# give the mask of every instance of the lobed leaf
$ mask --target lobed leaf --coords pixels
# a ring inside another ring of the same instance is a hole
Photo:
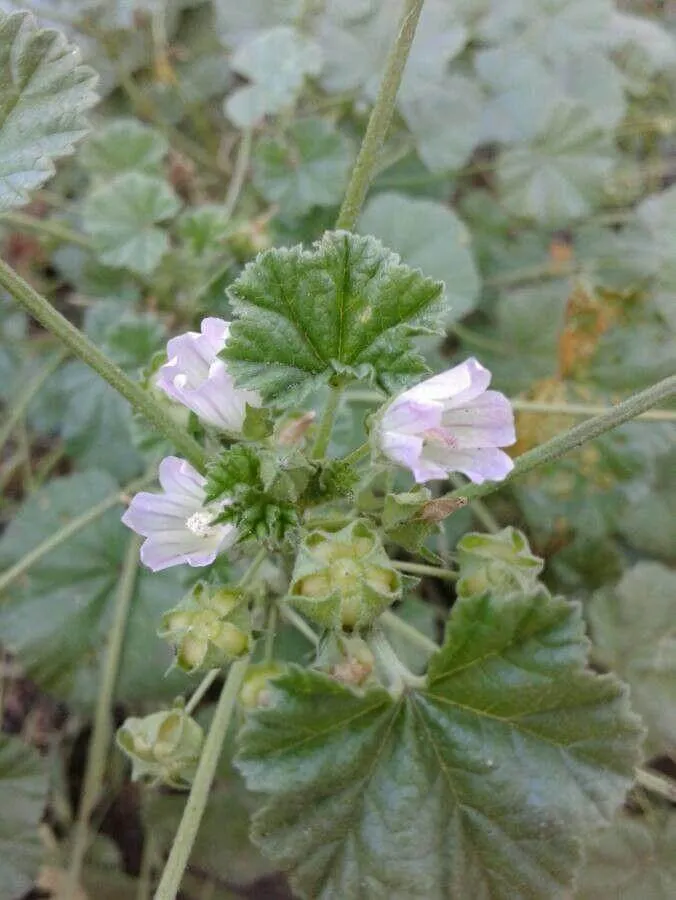
[[[316,672],[295,670],[273,682],[271,706],[255,712],[241,734],[239,766],[251,790],[265,794],[267,802],[254,821],[254,836],[266,854],[289,872],[301,896],[318,900],[428,900],[434,898],[493,900],[568,898],[585,831],[609,820],[630,785],[640,733],[637,719],[629,711],[625,689],[615,679],[585,670],[586,647],[579,607],[541,593],[502,598],[486,595],[458,601],[452,613],[444,646],[431,660],[426,687],[407,690],[396,699],[380,688],[361,695]]]

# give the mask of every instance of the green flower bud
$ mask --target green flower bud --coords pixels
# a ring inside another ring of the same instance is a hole
[[[239,695],[240,704],[246,709],[253,709],[268,706],[270,702],[269,678],[270,679],[282,674],[285,670],[284,665],[278,662],[273,661],[251,665],[248,669]]]
[[[178,607],[164,614],[159,632],[160,636],[170,641],[175,647],[175,662],[178,667],[189,673],[225,665],[248,652],[250,648],[250,622],[248,608],[243,595],[234,589],[223,588],[213,589],[199,582]]]
[[[367,643],[359,636],[354,634],[348,635],[338,632],[334,632],[322,643],[316,662],[316,668],[324,671],[337,681],[350,687],[361,688],[379,684],[374,674],[375,664],[374,655]]]
[[[538,578],[543,568],[543,561],[532,554],[526,538],[520,531],[510,526],[495,535],[474,533],[466,534],[457,544],[457,553],[460,575],[457,585],[457,594],[462,597],[475,595],[490,591],[503,594],[519,591],[528,591],[535,587]]]
[[[202,727],[179,708],[152,714],[143,718],[128,718],[117,732],[117,745],[132,761],[132,779],[158,779],[173,787],[182,788],[188,787],[195,773],[204,741],[204,733]]]
[[[392,566],[377,534],[367,522],[358,519],[336,533],[314,531],[306,537],[299,550],[291,582],[289,601],[311,619],[323,627],[337,629],[360,629],[370,625],[378,615],[400,597],[402,589],[402,577]]]

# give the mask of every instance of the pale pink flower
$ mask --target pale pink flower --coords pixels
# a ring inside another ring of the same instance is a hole
[[[446,478],[451,472],[462,472],[474,482],[481,483],[486,480],[497,481],[504,479],[514,466],[510,457],[498,448],[511,445],[516,440],[512,407],[504,394],[487,390],[492,374],[473,357],[458,366],[424,381],[395,398],[384,411],[375,433],[379,449],[393,461],[411,470],[417,483]]]
[[[218,318],[209,317],[202,320],[200,332],[187,332],[169,340],[167,347],[168,362],[160,368],[156,385],[173,399],[189,408],[205,423],[235,434],[241,432],[246,414],[246,405],[258,407],[262,404],[258,392],[236,388],[225,362],[217,356],[225,346],[228,336],[230,323]]]
[[[205,479],[185,460],[171,456],[162,460],[159,466],[159,479],[163,493],[141,492],[135,495],[121,520],[124,524],[146,538],[141,549],[141,560],[150,570],[157,571],[184,563],[196,567],[210,565],[219,553],[235,543],[238,531],[230,524],[211,524],[223,507],[222,502],[205,505]]]

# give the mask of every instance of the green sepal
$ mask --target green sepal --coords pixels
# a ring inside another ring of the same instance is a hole
[[[514,591],[528,591],[536,587],[544,565],[543,560],[532,554],[527,540],[523,533],[509,525],[497,534],[468,533],[459,542],[456,549],[460,575],[456,587],[458,595],[464,597],[482,594],[489,590],[501,595]]]
[[[291,581],[288,601],[313,621],[326,628],[356,630],[366,628],[387,608],[401,596],[403,583],[401,574],[393,568],[378,535],[370,524],[363,520],[356,520],[337,532],[313,531],[305,537],[299,549]]]
[[[210,461],[207,467],[206,501],[210,502],[221,499],[234,499],[251,487],[256,487],[260,485],[260,462],[256,448],[240,444],[222,452],[220,456]]]
[[[427,503],[432,499],[431,491],[424,487],[418,487],[411,492],[396,494],[386,494],[381,519],[386,538],[409,552],[422,556],[430,562],[439,562],[438,558],[423,545],[429,537],[441,531],[439,523],[421,518],[420,516]]]
[[[128,718],[118,730],[116,737],[118,747],[128,756],[132,763],[132,780],[159,780],[172,787],[181,789],[189,787],[199,761],[204,741],[204,731],[198,723],[179,708],[155,713],[143,718]]]

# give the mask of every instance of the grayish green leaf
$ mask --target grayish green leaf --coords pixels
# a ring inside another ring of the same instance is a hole
[[[131,171],[152,175],[160,174],[162,161],[168,151],[168,142],[160,132],[134,119],[115,119],[96,131],[83,146],[81,156],[82,164],[97,177],[106,180]]]
[[[511,213],[522,218],[532,218],[552,226],[561,225],[589,213],[592,203],[602,195],[605,180],[611,172],[614,162],[610,138],[593,119],[585,107],[566,100],[551,106],[546,124],[529,144],[508,147],[501,154],[498,165],[498,178],[503,202]]]
[[[225,112],[234,124],[241,128],[251,128],[267,115],[277,113],[293,102],[303,86],[306,77],[318,75],[321,70],[322,58],[320,47],[312,40],[291,27],[280,26],[259,33],[238,48],[231,60],[231,68],[239,74],[248,78],[252,83],[235,91],[225,102]]]
[[[336,206],[340,203],[347,184],[354,153],[351,142],[330,122],[320,119],[303,119],[291,125],[282,136],[264,138],[257,143],[252,161],[254,185],[267,201],[279,205],[281,212],[292,217],[302,215],[317,206]]]
[[[673,752],[676,745],[676,607],[676,573],[658,563],[641,562],[627,572],[616,586],[604,588],[595,594],[588,611],[595,651],[595,659],[612,669],[629,683],[633,707],[640,713],[648,728],[649,750]]]
[[[598,832],[587,845],[585,864],[579,876],[574,900],[669,900],[676,896],[676,816],[673,811],[654,808],[645,816],[620,813],[611,826]]]
[[[673,474],[676,470],[676,454],[673,450],[658,462],[655,483],[650,486],[649,493],[638,502],[629,505],[618,523],[620,533],[635,548],[645,553],[664,559],[665,561],[676,560],[676,485]]]
[[[0,211],[28,202],[30,190],[43,185],[54,173],[54,160],[73,152],[75,143],[85,135],[87,130],[86,112],[97,100],[93,91],[97,78],[93,70],[79,64],[79,53],[59,32],[37,28],[34,19],[26,13],[7,15],[0,11]]]
[[[639,732],[622,687],[613,678],[599,676],[585,668],[586,648],[579,607],[541,595],[500,598],[485,596],[459,601],[453,609],[443,650],[432,659],[426,688],[408,688],[396,699],[380,688],[359,694],[316,672],[295,670],[273,682],[271,707],[255,712],[241,735],[239,766],[252,790],[266,794],[266,805],[254,819],[254,835],[265,852],[292,876],[301,896],[315,900],[458,900],[541,900],[567,897],[580,853],[580,836],[611,818],[631,781]]]
[[[400,254],[406,263],[445,283],[449,315],[446,322],[450,323],[460,319],[475,307],[479,290],[479,278],[471,252],[471,236],[464,224],[448,206],[431,200],[417,199],[394,193],[379,194],[369,201],[360,219],[359,230],[363,233],[372,234]]]
[[[97,696],[101,658],[104,651],[123,559],[131,533],[120,523],[121,505],[111,509],[33,565],[26,575],[7,590],[0,612],[0,627],[5,645],[16,655],[30,677],[43,689],[79,707],[90,708]],[[139,571],[131,607],[116,692],[117,701],[133,703],[171,699],[187,684],[175,671],[165,676],[172,660],[169,648],[155,636],[160,615],[178,601],[185,590],[179,573],[173,571],[156,574]],[[114,480],[104,473],[92,471],[55,480],[27,499],[0,541],[0,569],[6,569],[76,516],[91,508],[119,488]]]
[[[231,0],[214,0],[216,22],[221,40],[227,46],[236,46],[251,39],[257,32],[281,24],[293,25],[302,11],[304,0],[249,0],[245,3],[235,3]]]
[[[43,857],[44,849],[38,830],[46,802],[49,783],[47,760],[41,758],[35,750],[16,738],[3,735],[0,739],[0,806],[2,813],[0,820],[0,886],[1,896],[8,899],[19,897],[30,890]]]
[[[101,261],[110,266],[125,268],[142,275],[150,275],[156,268],[169,246],[168,234],[158,224],[174,216],[180,208],[180,201],[169,185],[162,179],[134,172],[128,172],[92,191],[85,200],[83,210],[85,230],[91,234],[98,255]]]
[[[372,238],[341,232],[328,232],[309,250],[298,247],[266,251],[250,264],[228,290],[237,319],[223,354],[240,385],[261,390],[266,399],[292,405],[309,390],[323,385],[334,372],[373,378],[388,390],[425,371],[422,359],[412,347],[411,336],[432,327],[440,313],[441,284],[400,263],[399,257]]]

